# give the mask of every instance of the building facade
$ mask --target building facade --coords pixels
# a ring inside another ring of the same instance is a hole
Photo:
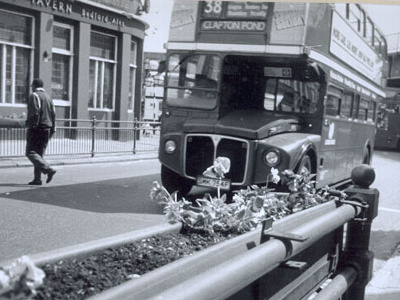
[[[30,91],[30,84],[33,78],[39,77],[43,79],[45,88],[53,97],[57,112],[57,117],[65,119],[87,119],[95,117],[100,120],[132,120],[140,117],[141,83],[144,35],[148,26],[139,16],[148,9],[148,2],[139,0],[11,0],[0,0],[0,115],[23,114],[26,109],[26,100]]]

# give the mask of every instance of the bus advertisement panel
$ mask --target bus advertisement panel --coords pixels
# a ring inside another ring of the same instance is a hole
[[[230,182],[230,188],[235,189],[253,184],[265,184],[272,168],[280,170],[290,169],[299,173],[305,171],[316,173],[317,187],[347,181],[352,170],[357,164],[370,163],[373,154],[377,101],[385,96],[383,84],[385,80],[384,68],[387,58],[385,39],[378,35],[382,47],[376,47],[352,26],[348,17],[351,9],[362,9],[360,5],[337,4],[216,1],[176,1],[172,15],[170,39],[167,45],[167,56],[159,157],[162,164],[161,172],[163,184],[170,192],[178,190],[183,194],[187,193],[196,182],[196,178],[220,156],[228,157],[233,165],[226,177]],[[336,41],[342,42],[345,36],[350,52],[332,44]],[[357,52],[357,57],[349,56]],[[359,63],[351,63],[355,58]]]

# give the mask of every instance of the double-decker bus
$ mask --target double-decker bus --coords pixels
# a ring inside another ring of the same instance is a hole
[[[231,161],[231,168],[226,178],[230,180],[230,189],[256,184],[265,184],[272,168],[280,170],[290,169],[299,172],[306,170],[316,174],[317,188],[348,180],[352,169],[357,165],[370,162],[373,154],[377,104],[385,95],[384,88],[387,66],[387,51],[385,38],[362,7],[357,4],[213,1],[175,1],[171,19],[169,39],[166,45],[167,55],[164,97],[159,155],[163,185],[170,191],[177,190],[186,195],[196,183],[215,185],[210,181],[200,179],[203,171],[212,164],[216,157],[228,157]]]
[[[400,151],[400,114],[398,109],[394,110],[395,109],[389,110],[383,108],[378,112],[377,125],[377,130],[375,140],[375,149],[390,149]]]

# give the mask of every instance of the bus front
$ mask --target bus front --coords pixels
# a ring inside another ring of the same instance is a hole
[[[264,184],[271,169],[299,171],[305,169],[314,173],[317,168],[317,155],[320,136],[322,104],[326,87],[325,72],[308,58],[301,43],[303,31],[297,31],[300,36],[299,45],[277,46],[272,51],[266,43],[266,37],[280,25],[270,23],[268,17],[274,7],[274,3],[257,3],[209,1],[199,2],[177,1],[173,11],[169,43],[167,49],[166,75],[159,156],[162,166],[161,172],[163,185],[171,192],[176,191],[186,194],[217,157],[228,157],[231,162],[231,170],[226,176],[232,189],[253,184]],[[307,5],[300,3],[301,11],[305,16]]]

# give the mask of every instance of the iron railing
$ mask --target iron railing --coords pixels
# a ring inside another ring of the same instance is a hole
[[[141,152],[157,152],[158,148],[160,129],[160,122],[128,121],[111,121],[99,120],[95,118],[91,120],[67,119],[57,119],[57,130],[50,142],[46,151],[46,155],[66,155],[89,154],[93,157],[97,154],[110,153],[131,153],[135,154]],[[0,157],[14,157],[25,156],[25,150],[26,142],[25,137],[26,133],[26,129],[21,127],[8,127],[6,128],[0,128]]]

